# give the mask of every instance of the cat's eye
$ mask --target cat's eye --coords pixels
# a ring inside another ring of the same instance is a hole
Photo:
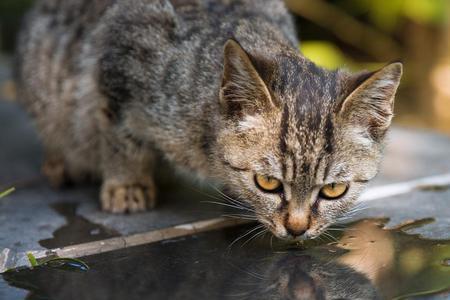
[[[348,188],[348,184],[344,183],[332,183],[330,184],[325,185],[320,189],[319,196],[322,198],[328,200],[332,200],[337,199],[341,197],[347,192]]]
[[[255,183],[259,189],[260,189],[265,192],[272,193],[277,193],[281,191],[282,189],[282,185],[281,181],[273,177],[262,175],[255,175]]]

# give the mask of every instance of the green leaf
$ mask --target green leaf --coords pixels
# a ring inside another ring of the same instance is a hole
[[[15,188],[13,187],[5,191],[0,193],[0,198],[1,198],[5,197],[15,191]]]
[[[39,266],[39,263],[38,263],[36,258],[32,253],[28,252],[27,255],[29,261],[32,267],[36,267]]]

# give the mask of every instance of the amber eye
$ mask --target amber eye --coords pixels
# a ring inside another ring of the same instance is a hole
[[[346,193],[348,189],[348,185],[344,183],[332,183],[323,186],[320,191],[319,194],[320,197],[328,200],[332,200],[337,199],[341,197]]]
[[[277,179],[269,176],[259,175],[255,175],[255,182],[258,188],[265,192],[272,193],[277,193],[281,191],[282,187],[282,183]]]

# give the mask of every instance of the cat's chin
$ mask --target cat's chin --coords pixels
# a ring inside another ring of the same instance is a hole
[[[291,236],[277,237],[282,240],[295,242],[300,241],[302,241],[310,239],[311,238],[309,238],[304,235],[300,236],[295,237]]]

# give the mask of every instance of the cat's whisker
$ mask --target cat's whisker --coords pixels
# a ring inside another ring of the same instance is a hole
[[[366,209],[370,208],[370,206],[366,204],[368,203],[361,203],[363,202],[359,203],[352,207],[349,211],[350,212],[366,210]]]
[[[211,184],[210,183],[210,187],[211,187],[221,195],[226,198],[233,201],[235,200],[228,195],[223,192],[218,188],[215,186]]]
[[[263,280],[268,279],[266,278],[262,275],[255,272],[254,272],[247,270],[239,269],[243,272],[249,275],[258,279]]]
[[[240,201],[237,200],[227,195],[221,191],[216,187],[211,184],[210,185],[211,187],[221,195],[221,196],[225,198],[223,199],[234,204],[241,207],[242,209],[254,212],[254,208],[253,210],[251,207],[249,207]]]
[[[229,203],[225,203],[221,201],[226,200],[228,200],[205,192],[191,187],[189,187],[193,190],[203,195],[218,201],[200,201],[203,203],[209,203],[221,205],[231,207],[240,210],[245,210],[249,211],[253,213],[254,211],[244,206],[240,203],[236,201],[237,202]]]
[[[221,216],[226,217],[240,219],[250,220],[255,221],[257,221],[257,218],[254,216],[242,214],[224,214]]]
[[[258,279],[263,280],[267,279],[262,275],[247,269],[243,269],[243,268],[234,264],[231,264],[231,266],[235,268],[241,272],[245,273],[249,275]]]
[[[252,213],[255,213],[254,209],[251,208],[247,206],[243,205],[243,204],[236,201],[232,202],[234,201],[225,200],[229,203],[237,206],[241,208],[240,209],[248,211]]]
[[[333,241],[337,241],[337,239],[329,233],[325,231],[323,232],[322,233],[323,236],[328,238],[329,239]]]
[[[328,235],[334,242],[338,242],[338,238],[331,234],[332,233],[326,232],[327,233],[327,237]]]
[[[272,252],[274,250],[273,247],[273,240],[274,236],[272,233],[270,240],[270,245]]]
[[[343,222],[349,219],[348,218],[348,217],[341,216],[341,217],[336,218],[334,222],[334,225],[344,225]]]
[[[324,241],[323,237],[321,236],[323,235],[318,235],[320,236],[315,236],[317,237],[313,238],[317,240],[321,243],[325,242]]]
[[[257,230],[258,230],[264,227],[263,223],[258,225],[249,230],[245,233],[234,240],[232,242],[227,248],[231,251],[232,246],[240,240],[245,237]]]
[[[256,219],[256,215],[252,214],[242,213],[231,213],[226,215],[233,216],[241,216],[248,217],[252,217]]]
[[[194,191],[203,195],[204,196],[220,201],[224,200],[223,199],[214,195],[210,194],[198,189],[194,188],[190,186],[188,186],[188,188]]]
[[[347,214],[347,215],[339,217],[339,218],[336,219],[338,220],[348,220],[353,218],[356,216],[353,214]]]
[[[347,229],[343,228],[334,228],[330,227],[328,228],[327,229],[327,230],[334,231],[341,231],[343,232]]]
[[[264,228],[262,230],[256,233],[250,238],[245,241],[241,246],[242,247],[243,247],[252,240],[259,236],[260,236],[268,231],[266,230],[268,229]]]
[[[221,205],[227,207],[229,207],[237,209],[243,209],[239,207],[231,204],[221,202],[213,201],[202,201],[202,203],[207,203]]]
[[[354,214],[365,210],[369,208],[367,207],[363,207],[359,208],[356,208],[351,210],[347,212],[347,216],[349,214]]]
[[[260,229],[262,230],[259,230],[250,237],[246,239],[246,241],[242,243],[240,247],[242,248],[243,247],[248,243],[259,235],[263,232],[264,232],[264,228]]]
[[[357,208],[351,209],[348,213],[352,214],[363,211],[368,209],[370,207],[359,207]]]

